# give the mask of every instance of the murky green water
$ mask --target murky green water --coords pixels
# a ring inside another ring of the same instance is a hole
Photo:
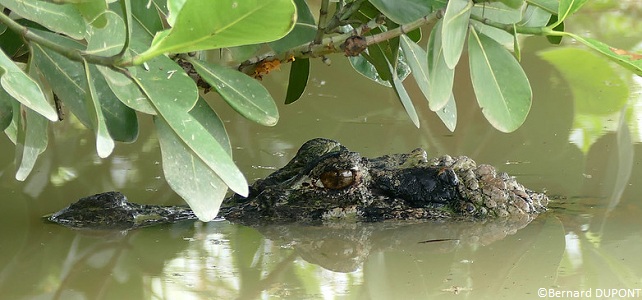
[[[12,147],[7,139],[0,140],[1,191],[0,230],[0,299],[252,299],[256,298],[333,299],[415,299],[440,298],[535,299],[542,290],[549,296],[568,296],[567,291],[585,292],[586,298],[642,298],[642,218],[642,185],[642,161],[635,153],[640,151],[642,106],[636,77],[622,73],[622,80],[627,83],[627,99],[618,102],[606,93],[598,104],[580,102],[559,71],[537,54],[549,46],[527,39],[522,61],[534,90],[533,108],[524,126],[512,134],[502,134],[488,125],[477,106],[464,66],[457,70],[455,97],[457,101],[459,119],[456,132],[451,134],[429,110],[416,87],[407,85],[421,116],[421,128],[416,130],[391,90],[375,85],[351,71],[341,55],[333,57],[332,67],[313,62],[313,73],[304,99],[290,106],[280,106],[281,120],[273,129],[259,126],[240,118],[215,96],[208,98],[225,121],[234,147],[234,157],[250,181],[263,177],[288,162],[302,143],[313,137],[336,138],[352,150],[370,156],[407,151],[423,146],[432,155],[467,155],[479,162],[490,163],[518,178],[525,186],[559,196],[548,212],[518,231],[525,224],[417,223],[349,224],[327,228],[292,226],[252,228],[221,221],[208,224],[193,222],[138,230],[127,233],[76,231],[42,222],[39,217],[52,212],[88,194],[117,189],[138,203],[177,204],[182,202],[163,181],[158,144],[150,130],[144,130],[136,144],[119,146],[109,159],[99,160],[95,154],[93,137],[86,131],[79,132],[68,120],[52,128],[57,138],[38,162],[35,172],[23,184],[13,180]],[[288,72],[284,70],[265,77],[276,99],[283,99]],[[634,37],[623,35],[621,41],[609,39],[612,28],[603,26],[607,33],[595,33],[596,37],[625,48]],[[591,10],[581,18],[595,18]]]

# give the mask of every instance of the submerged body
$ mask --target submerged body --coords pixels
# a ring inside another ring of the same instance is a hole
[[[405,154],[395,154],[372,158],[362,157],[359,153],[350,151],[339,143],[328,139],[318,138],[306,142],[288,164],[265,178],[257,181],[251,186],[248,198],[234,195],[225,200],[219,216],[229,220],[246,224],[267,223],[283,223],[296,221],[313,222],[349,219],[359,221],[368,221],[420,219],[481,219],[514,216],[530,218],[545,210],[549,199],[545,194],[535,192],[526,188],[506,173],[499,173],[490,165],[478,165],[471,159],[465,156],[455,157],[445,156],[428,159],[425,151],[419,148]],[[121,193],[109,192],[84,198],[49,217],[51,221],[73,227],[133,228],[197,218],[187,207],[140,205],[127,202]]]

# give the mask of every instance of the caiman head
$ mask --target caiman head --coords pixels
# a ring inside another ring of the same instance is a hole
[[[247,199],[237,195],[229,199],[222,211],[224,218],[246,222],[287,222],[299,220],[308,221],[352,218],[364,221],[374,221],[390,219],[465,218],[484,218],[514,215],[531,216],[545,210],[548,199],[545,195],[528,190],[505,173],[497,173],[491,165],[478,165],[470,158],[444,156],[428,160],[425,150],[418,148],[406,154],[396,154],[373,158],[362,157],[359,153],[352,152],[337,142],[329,139],[318,138],[306,142],[286,166],[252,185]]]

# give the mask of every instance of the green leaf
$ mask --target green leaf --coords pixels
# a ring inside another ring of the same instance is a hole
[[[625,105],[629,96],[629,89],[627,83],[620,78],[620,77],[610,65],[608,61],[584,49],[565,47],[567,48],[558,48],[538,53],[538,55],[555,66],[559,71],[568,83],[573,94],[576,112],[581,114],[600,115],[605,115],[617,112]]]
[[[361,53],[361,55],[352,57],[348,57],[349,62],[350,62],[352,67],[360,74],[365,77],[379,84],[383,85],[387,87],[392,87],[389,81],[383,79],[380,75],[375,66],[371,63],[364,57],[364,53]]]
[[[248,187],[245,178],[225,150],[209,132],[206,124],[196,121],[193,116],[189,114],[198,99],[198,90],[195,83],[184,71],[180,66],[170,59],[164,56],[158,56],[148,62],[149,70],[139,67],[129,68],[136,71],[135,81],[163,120],[167,123],[180,139],[186,144],[188,148],[223,180],[232,190],[241,195],[248,196]]]
[[[591,38],[581,37],[571,33],[565,33],[568,35],[592,49],[604,55],[609,59],[630,70],[642,77],[642,54],[635,53],[612,47],[597,40]]]
[[[566,18],[574,13],[582,7],[588,0],[560,0],[559,3],[557,17],[558,15],[558,23],[556,23],[556,25],[560,23],[566,19]]]
[[[507,6],[507,7],[516,9],[521,8],[524,2],[524,0],[498,0],[502,3]]]
[[[521,3],[516,7],[510,7],[505,4],[501,2],[493,2],[489,3],[483,2],[485,3],[475,5],[472,9],[471,13],[493,21],[505,24],[510,24],[518,22],[522,19],[522,14]]]
[[[202,160],[191,151],[181,139],[163,119],[157,117],[153,119],[157,130],[162,155],[164,175],[171,188],[175,191],[188,203],[200,220],[207,222],[215,218],[227,191],[227,186]],[[231,156],[231,146],[222,122],[213,110],[209,106],[201,97],[190,113],[194,121],[201,122],[210,134],[225,151],[227,156]]]
[[[542,27],[548,24],[551,17],[551,13],[539,7],[531,5],[528,5],[525,10],[521,21],[516,25],[527,27]]]
[[[173,27],[156,35],[150,48],[134,59],[137,63],[149,60],[152,57],[169,52],[185,52],[253,44],[272,41],[283,37],[293,28],[296,17],[296,8],[292,0],[248,0],[244,1],[226,0],[213,1],[207,0],[192,0],[185,3],[179,13]]]
[[[442,30],[441,34],[442,40],[443,53],[446,64],[450,69],[454,69],[460,58],[463,48],[468,28],[472,5],[472,1],[468,0],[450,0],[447,7],[443,20]]]
[[[366,59],[368,63],[372,65],[376,71],[378,77],[382,80],[387,82],[387,86],[391,86],[389,81],[392,77],[392,73],[389,67],[387,58],[381,45],[375,44],[370,46],[369,46],[366,52],[362,52],[360,56]],[[375,80],[377,77],[371,79]]]
[[[294,102],[300,98],[304,91],[307,84],[310,68],[309,59],[298,59],[292,62],[290,71],[287,91],[285,99],[285,104],[290,104]]]
[[[141,25],[150,36],[153,36],[156,32],[164,30],[163,26],[159,11],[154,3],[150,3],[149,1],[144,1],[134,0],[131,4],[132,16],[136,22]]]
[[[98,28],[104,28],[107,24],[107,20],[103,14],[107,9],[107,2],[104,0],[89,0],[87,1],[80,1],[74,4],[86,22],[87,23],[91,23],[91,25]]]
[[[33,44],[33,58],[37,66],[55,93],[79,120],[87,127],[95,130],[95,124],[92,120],[93,110],[88,110],[86,99],[88,91],[86,75],[82,64],[72,61],[61,55],[37,44]],[[112,138],[119,141],[130,142],[136,139],[138,132],[138,127],[135,112],[127,107],[115,97],[102,76],[94,76],[94,84],[100,100],[101,108],[104,113],[106,123]],[[67,47],[78,49],[81,45],[64,37],[50,33],[38,31],[38,34]],[[95,70],[95,65],[90,67]]]
[[[527,78],[522,68],[512,55],[507,50],[494,40],[482,34],[478,34],[475,29],[471,29],[468,43],[471,78],[478,102],[486,119],[497,129],[504,132],[512,132],[522,125],[530,109],[532,98],[532,92]]]
[[[435,1],[417,0],[369,0],[370,3],[375,6],[378,10],[386,15],[389,19],[398,24],[404,24],[409,23],[429,14],[433,11],[433,5]]]
[[[421,28],[417,28],[417,29],[411,31],[405,34],[414,42],[417,43],[421,40],[422,36],[422,33]]]
[[[449,100],[443,108],[436,111],[436,113],[441,120],[448,129],[452,132],[454,132],[456,127],[457,121],[457,112],[456,105],[453,94],[451,93]]]
[[[20,35],[15,32],[11,30],[7,30],[0,35],[0,49],[5,52],[6,55],[10,57],[18,57],[24,53],[26,47],[23,39]]]
[[[13,112],[11,121],[8,127],[4,130],[6,135],[11,141],[11,142],[17,146],[19,141],[24,145],[24,130],[23,121],[21,113],[22,107],[20,103],[16,101],[11,101],[12,110]],[[21,161],[21,157],[18,155],[22,155],[22,151],[16,149],[15,156],[15,161],[16,165],[19,165],[19,161]]]
[[[84,60],[83,64],[85,72],[87,85],[86,88],[86,106],[92,111],[89,111],[92,121],[96,136],[96,147],[98,156],[102,158],[108,157],[113,151],[115,144],[108,131],[99,98],[98,97],[93,84],[94,80],[89,64]]]
[[[87,113],[87,109],[84,102],[86,81],[82,66],[77,62],[71,61],[65,57],[34,42],[31,52],[36,65],[51,87],[54,92],[64,103],[69,109],[86,127],[91,128],[92,123]],[[69,39],[53,34],[48,34],[41,31],[37,31],[38,34],[46,37],[66,47],[80,49],[81,45]]]
[[[564,24],[563,22],[559,22],[558,24],[557,20],[558,20],[556,15],[552,15],[549,21],[548,25],[551,26],[551,24],[557,24],[556,26],[552,28],[552,30],[560,32],[564,32]],[[546,37],[549,43],[556,45],[558,45],[561,43],[563,36],[561,35],[547,35]]]
[[[16,151],[22,152],[16,157],[19,158],[19,163],[15,178],[20,181],[24,181],[33,169],[38,156],[45,151],[48,141],[48,136],[47,131],[48,121],[40,115],[25,107],[25,125],[24,140],[23,140],[17,144]]]
[[[147,97],[143,94],[135,83],[129,78],[123,74],[103,66],[98,66],[99,71],[102,73],[112,91],[122,103],[135,110],[148,114],[156,115],[156,111]],[[155,80],[160,81],[160,77],[171,77],[171,73],[163,72],[161,67],[172,67],[177,64],[165,57],[160,59],[161,63],[164,65],[149,72],[141,68],[129,68],[128,71],[135,77],[138,71],[144,72],[149,75],[150,80]],[[141,51],[147,47],[141,40],[137,39],[132,41],[131,47],[133,51]],[[181,96],[173,93],[174,96]]]
[[[109,11],[101,15],[108,26],[105,26],[101,28],[89,26],[85,34],[85,38],[87,41],[87,45],[86,52],[90,54],[106,56],[110,56],[118,54],[121,50],[125,41],[125,27],[123,19],[118,15],[112,11]]]
[[[433,28],[429,38],[427,49],[427,55],[428,71],[430,83],[429,99],[431,108],[436,107],[434,108],[444,107],[452,97],[453,92],[452,92],[454,81],[454,69],[449,68],[446,63],[443,54],[441,32],[442,21],[438,21],[436,25]]]
[[[13,115],[12,105],[13,99],[4,89],[0,88],[0,130],[4,130],[10,125]]]
[[[62,5],[36,0],[0,0],[0,5],[25,18],[40,24],[50,30],[62,33],[75,39],[81,40],[84,36],[85,28],[85,23],[82,17],[76,8],[71,4],[62,4]]]
[[[293,29],[284,37],[269,43],[270,47],[277,53],[283,53],[291,48],[311,41],[314,39],[317,29],[314,18],[308,6],[304,0],[294,0],[297,11],[297,20]]]
[[[254,56],[256,56],[259,51],[263,46],[262,44],[253,44],[251,45],[247,45],[227,48],[221,52],[224,56],[224,62],[231,64],[239,64],[244,61],[249,59]]]
[[[514,44],[515,36],[512,34],[498,28],[484,24],[475,20],[471,20],[470,24],[476,29],[478,33],[481,33],[491,38],[503,46],[508,49],[514,49]]]
[[[393,87],[405,110],[407,114],[410,118],[414,125],[418,128],[420,127],[419,119],[411,99],[401,81],[398,77],[396,73],[397,72],[393,72],[393,79],[391,80],[393,83]]]
[[[45,97],[39,85],[30,77],[19,68],[10,58],[6,56],[4,52],[0,51],[0,84],[5,91],[15,99],[21,103],[37,112],[52,121],[57,121],[58,117],[56,111],[49,103]]]
[[[558,13],[559,5],[559,0],[528,0],[529,5],[533,5],[543,9],[548,12],[552,14],[556,14]]]
[[[194,59],[188,60],[194,67],[198,74],[217,91],[226,102],[235,110],[246,118],[262,125],[267,126],[273,126],[277,123],[279,116],[277,107],[273,99],[264,86],[254,79],[243,73],[223,66]]]
[[[513,38],[513,51],[514,55],[517,60],[517,61],[521,61],[521,50],[518,38],[516,26],[517,25],[513,24],[513,30],[512,34]]]
[[[127,142],[134,142],[138,136],[138,121],[135,111],[123,104],[115,94],[97,68],[91,64],[90,69],[93,78],[92,86],[100,105],[100,109],[103,115],[105,124],[110,136],[116,141]]]
[[[394,68],[399,80],[403,81],[409,75],[411,71],[405,60],[403,54],[399,55],[399,38],[396,38],[369,46],[367,50],[363,52],[357,57],[349,57],[350,62],[357,72],[370,79],[384,86],[391,87],[392,85],[389,80],[392,76],[390,65]],[[370,32],[374,34],[380,32],[379,29],[375,29]]]
[[[109,87],[116,97],[124,104],[128,107],[146,114],[155,115],[156,111],[153,106],[146,97],[142,94],[137,85],[126,76],[107,67],[101,66],[97,66],[98,70],[100,71]]]
[[[168,8],[167,23],[171,26],[169,27],[173,27],[180,12],[184,5],[187,0],[167,0],[167,10]]]
[[[11,101],[15,103],[15,111],[21,116],[16,116],[16,125],[20,125],[20,129],[16,128],[16,154],[15,156],[17,167],[15,178],[20,181],[24,181],[33,169],[38,156],[45,151],[48,141],[48,120],[32,110],[18,104],[14,101]],[[43,85],[38,74],[33,60],[30,60],[27,67],[29,74],[35,78],[37,84]],[[45,96],[49,99],[53,99],[53,94],[51,90],[46,90]]]
[[[426,56],[427,58],[426,52],[418,45],[405,35],[401,35],[401,47],[405,57],[412,71],[413,77],[415,81],[429,103],[429,105],[433,103],[430,98],[430,81]],[[434,111],[443,108],[441,107],[435,107],[433,105],[429,108]]]

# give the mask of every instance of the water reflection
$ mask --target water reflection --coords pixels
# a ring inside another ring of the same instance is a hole
[[[286,225],[251,228],[218,223],[197,227],[189,246],[175,259],[167,263],[163,279],[156,280],[167,283],[167,290],[179,290],[197,294],[199,286],[209,291],[217,291],[207,296],[247,299],[269,296],[296,298],[313,298],[324,296],[331,298],[343,295],[387,299],[404,295],[416,297],[474,291],[478,295],[492,295],[495,291],[476,287],[483,286],[487,279],[477,274],[496,263],[512,265],[506,272],[494,272],[491,278],[505,280],[504,276],[514,276],[515,270],[522,268],[526,271],[534,263],[548,260],[538,255],[551,255],[550,244],[536,246],[547,251],[533,254],[524,262],[526,252],[517,251],[510,255],[496,255],[489,261],[487,249],[496,242],[500,248],[517,246],[527,250],[537,243],[550,242],[551,238],[559,240],[550,268],[559,262],[563,248],[558,222],[537,221],[529,233],[516,240],[508,238],[503,246],[501,241],[526,225],[529,220],[505,220],[501,222],[471,223],[467,222],[457,223],[430,222],[426,223],[393,222],[361,224],[339,224],[323,227]],[[395,281],[406,287],[422,287],[427,289],[395,289]],[[244,248],[233,247],[238,241],[225,236],[234,238],[243,237]],[[228,235],[222,233],[226,229],[238,232]],[[427,282],[432,288],[424,287]]]

